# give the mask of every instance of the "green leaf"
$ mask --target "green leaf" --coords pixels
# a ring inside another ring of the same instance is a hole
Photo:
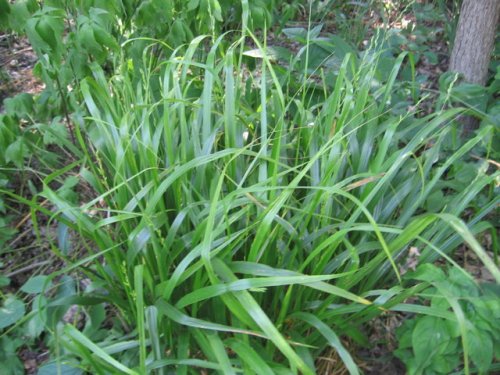
[[[181,308],[216,296],[235,291],[250,290],[254,289],[258,290],[269,287],[278,286],[300,284],[307,286],[312,284],[341,277],[344,275],[316,275],[312,276],[304,275],[296,276],[281,276],[271,277],[249,278],[228,283],[222,283],[198,289],[185,295],[176,303],[176,307]]]
[[[101,56],[103,50],[101,46],[97,41],[94,32],[94,30],[90,24],[86,23],[80,27],[78,34],[78,38],[83,48],[87,50],[91,54],[95,56]]]
[[[427,51],[423,53],[429,64],[435,65],[438,64],[439,61],[438,56],[435,52],[429,51]]]
[[[491,336],[485,331],[479,329],[473,326],[468,332],[467,336],[469,352],[470,357],[481,373],[486,373],[491,365],[493,358],[493,342]]]
[[[191,11],[195,9],[199,6],[199,1],[201,0],[190,0],[188,4],[186,9],[187,11]]]
[[[248,344],[242,340],[236,339],[230,339],[225,342],[230,346],[230,348],[234,351],[241,357],[243,361],[247,363],[256,374],[269,375],[275,374],[263,358]]]
[[[17,166],[15,167],[22,168],[24,159],[27,155],[28,151],[26,146],[22,137],[18,137],[13,143],[8,146],[5,152],[5,158],[7,162],[11,162]]]
[[[137,375],[136,371],[132,370],[115,359],[108,354],[100,347],[93,342],[74,327],[68,324],[65,328],[65,333],[73,340],[89,350],[95,355],[122,373],[130,375]]]
[[[102,45],[105,46],[114,51],[116,51],[120,48],[117,42],[113,36],[104,29],[100,27],[95,26],[93,31],[94,33],[95,40]]]
[[[414,272],[409,272],[405,277],[417,280],[430,282],[443,281],[447,278],[444,271],[432,264],[423,264],[418,266],[417,270]]]
[[[210,322],[195,318],[190,317],[184,314],[173,306],[169,304],[163,299],[159,299],[155,305],[161,313],[166,315],[171,320],[179,324],[184,325],[195,328],[225,332],[239,333],[243,334],[252,335],[264,338],[267,338],[264,334],[257,332],[252,331],[224,325]]]
[[[450,337],[447,325],[445,324],[445,320],[428,316],[421,318],[416,325],[412,335],[412,344],[415,357],[420,363],[430,363],[433,357],[441,355],[449,342],[452,338]]]
[[[452,355],[448,355],[434,356],[431,367],[433,370],[439,374],[448,374],[452,373],[455,368],[460,364],[460,358],[459,353],[457,349],[457,345],[456,344]],[[431,372],[431,370],[428,371]]]
[[[254,58],[258,59],[262,59],[266,58],[272,61],[280,59],[288,62],[292,55],[290,51],[282,47],[272,46],[268,46],[265,50],[260,48],[252,49],[244,52],[243,55]]]
[[[0,309],[0,330],[18,322],[24,315],[25,313],[25,307],[24,303],[20,300],[13,296],[8,296],[6,300],[4,301],[3,305]]]
[[[217,21],[222,22],[223,20],[222,16],[222,12],[221,7],[218,0],[211,0],[211,5],[212,15]]]
[[[5,15],[10,13],[10,9],[9,2],[6,0],[0,0],[0,15]]]
[[[454,177],[459,181],[466,184],[470,184],[478,174],[478,165],[470,163],[460,163],[453,169],[454,171]]]
[[[8,98],[4,101],[6,113],[11,116],[16,118],[26,118],[32,114],[34,109],[34,101],[32,95],[26,93],[22,93],[17,95],[12,98]]]
[[[302,43],[305,43],[307,39],[307,35],[308,33],[306,29],[302,28],[286,28],[281,31],[289,38],[295,40]]]
[[[59,222],[57,225],[57,238],[58,246],[61,251],[64,255],[66,255],[70,254],[72,250],[72,246],[71,235],[69,228],[66,224]]]
[[[27,6],[27,3],[23,1],[17,1],[10,5],[9,25],[13,30],[19,33],[23,33],[26,23],[31,16],[30,12]]]
[[[228,375],[236,375],[236,373],[231,366],[230,360],[226,349],[222,341],[219,337],[216,332],[210,331],[205,333],[212,350],[215,356],[221,367],[223,374]]]
[[[474,236],[464,222],[455,216],[448,214],[437,214],[436,216],[440,218],[457,231],[457,232],[465,241],[474,252],[481,261],[490,272],[498,283],[500,283],[500,270],[498,266],[493,261]]]
[[[11,281],[10,278],[6,277],[7,276],[0,275],[0,288],[3,287],[7,286],[9,285]]]
[[[298,368],[305,374],[312,374],[314,373],[291,346],[250,293],[245,291],[234,292],[234,295],[256,323],[281,352],[287,357],[291,364],[292,364]],[[217,268],[217,272],[226,279],[234,281],[238,280],[226,264],[218,259],[214,259],[215,264],[213,266]]]
[[[83,373],[81,369],[75,367],[71,367],[70,365],[64,363],[56,362],[51,362],[41,366],[38,370],[37,375],[52,375],[56,374],[61,375],[79,375]]]
[[[429,195],[426,201],[426,206],[428,211],[431,212],[437,212],[441,211],[444,206],[446,202],[446,200],[442,191],[440,190],[436,190],[435,192]]]
[[[326,338],[330,346],[331,346],[335,349],[342,360],[345,366],[351,375],[358,375],[359,371],[357,366],[352,358],[350,354],[341,342],[336,333],[327,325],[319,319],[315,315],[308,313],[298,312],[291,315],[303,321],[316,328],[318,332]]]
[[[60,197],[65,200],[71,202],[76,202],[77,200],[78,195],[75,191],[76,186],[77,186],[80,181],[78,177],[76,176],[70,176],[65,179],[63,184],[58,190],[58,194],[60,194]]]
[[[54,119],[50,125],[46,125],[42,127],[43,133],[43,142],[45,145],[54,144],[61,144],[65,140],[69,139],[68,135],[68,131],[65,125],[56,119]]]
[[[11,11],[8,0],[0,0],[0,30],[3,30],[7,28],[8,24],[9,16],[8,16]]]
[[[155,361],[148,364],[148,369],[151,370],[160,369],[167,366],[190,366],[210,369],[217,370],[221,370],[220,364],[198,359],[163,359],[161,360]]]
[[[49,288],[51,284],[52,283],[46,281],[49,280],[49,276],[43,275],[37,275],[39,276],[34,276],[27,280],[23,286],[21,286],[20,290],[28,294],[38,294]]]
[[[3,334],[5,335],[0,336],[0,373],[8,375],[25,375],[25,370],[23,364],[19,359],[17,355],[18,349],[24,344],[24,340],[18,338],[13,335],[7,335]]]
[[[59,38],[56,33],[55,26],[56,18],[48,16],[41,16],[35,26],[35,30],[44,42],[51,48],[52,52],[56,52],[59,47]]]
[[[453,88],[452,92],[453,98],[460,103],[477,110],[481,112],[485,112],[487,107],[488,97],[485,87],[475,84],[463,83]]]

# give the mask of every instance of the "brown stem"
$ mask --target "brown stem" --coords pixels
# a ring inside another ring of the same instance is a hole
[[[70,119],[69,114],[68,107],[66,101],[66,96],[65,96],[60,82],[59,77],[56,77],[56,81],[58,90],[61,97],[64,115],[66,120],[72,143],[76,145],[76,139],[73,128],[72,128]]]

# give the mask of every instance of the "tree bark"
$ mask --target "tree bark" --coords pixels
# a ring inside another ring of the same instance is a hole
[[[491,53],[493,47],[500,11],[500,0],[464,0],[462,6],[454,44],[451,56],[449,70],[452,71],[462,73],[467,82],[483,85],[486,83]]]
[[[485,85],[488,75],[488,69],[500,13],[500,0],[463,0],[453,48],[451,56],[449,70],[463,74],[466,82],[482,85]],[[462,137],[468,137],[476,129],[479,127],[479,119],[472,116],[462,116],[459,120],[463,126]]]

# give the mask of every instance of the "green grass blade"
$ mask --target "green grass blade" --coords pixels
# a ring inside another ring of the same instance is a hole
[[[89,350],[104,361],[116,369],[125,374],[132,375],[138,375],[138,373],[130,369],[119,362],[112,357],[108,354],[101,348],[95,344],[89,339],[74,327],[68,324],[65,328],[65,333],[74,340]]]

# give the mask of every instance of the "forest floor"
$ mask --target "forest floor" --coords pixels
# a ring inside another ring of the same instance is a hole
[[[33,70],[37,57],[30,44],[26,38],[21,38],[8,34],[0,34],[0,105],[3,105],[3,100],[8,97],[24,92],[32,94],[40,93],[44,88],[44,84],[33,75]]]

